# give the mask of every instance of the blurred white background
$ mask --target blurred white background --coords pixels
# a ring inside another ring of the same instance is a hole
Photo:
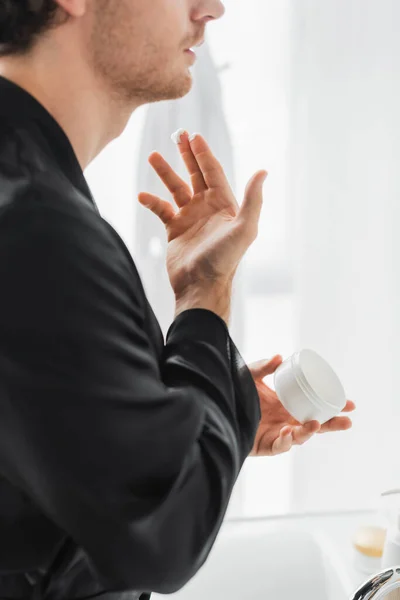
[[[316,350],[332,364],[345,385],[347,394],[358,406],[352,431],[316,437],[303,448],[296,448],[289,454],[274,458],[248,459],[237,482],[229,515],[251,516],[374,507],[381,489],[400,482],[398,430],[400,408],[395,381],[400,360],[399,311],[395,311],[399,282],[397,229],[399,221],[400,107],[400,2],[392,0],[227,0],[225,18],[208,26],[207,40],[219,74],[223,105],[234,153],[235,190],[241,203],[245,185],[255,171],[262,168],[269,170],[259,237],[246,255],[239,286],[244,302],[237,311],[244,332],[237,346],[248,363],[278,353],[285,357],[306,346]],[[107,147],[85,173],[101,213],[121,235],[141,269],[141,259],[135,239],[142,208],[136,200],[137,190],[137,168],[148,160],[141,152],[148,107],[136,111],[123,135]]]

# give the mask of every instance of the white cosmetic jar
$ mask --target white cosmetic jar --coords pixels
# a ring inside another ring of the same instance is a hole
[[[312,350],[305,349],[294,354],[283,362],[276,370],[274,376],[275,391],[279,399],[288,412],[300,423],[316,420],[322,424],[341,413],[346,404],[345,391],[337,375],[325,360]]]

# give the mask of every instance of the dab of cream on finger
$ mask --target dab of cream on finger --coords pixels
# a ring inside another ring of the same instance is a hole
[[[181,136],[185,133],[187,133],[185,129],[179,129],[171,135],[171,138],[173,142],[177,145],[181,143]]]

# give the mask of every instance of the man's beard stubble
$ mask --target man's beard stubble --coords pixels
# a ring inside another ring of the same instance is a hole
[[[102,14],[96,14],[95,21],[90,42],[90,52],[92,67],[112,98],[125,107],[130,104],[137,105],[181,98],[188,94],[193,84],[192,78],[187,66],[185,70],[184,57],[182,57],[182,64],[178,65],[178,60],[173,62],[180,67],[179,72],[175,72],[165,64],[165,53],[150,42],[141,53],[146,58],[138,61],[125,51],[120,39],[128,39],[133,48],[132,35],[121,22],[115,23],[117,15],[107,15],[107,10]]]

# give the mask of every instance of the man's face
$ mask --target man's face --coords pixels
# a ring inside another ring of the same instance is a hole
[[[90,4],[91,10],[91,21],[89,47],[91,66],[111,91],[116,93],[124,102],[139,99],[146,103],[183,97],[190,91],[192,84],[190,69],[194,62],[192,56],[185,51],[204,38],[206,21],[221,17],[225,11],[221,0],[92,0]]]

